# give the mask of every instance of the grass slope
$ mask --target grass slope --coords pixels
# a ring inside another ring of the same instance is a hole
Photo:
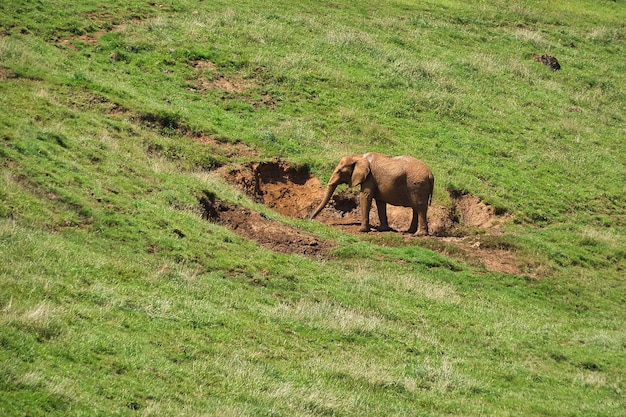
[[[190,1],[113,3],[16,0],[0,4],[0,413],[4,415],[546,415],[625,415],[624,261],[626,257],[625,63],[626,9],[620,1],[507,2],[407,1],[384,2]],[[330,258],[309,258],[272,252],[200,217],[198,198],[209,193],[276,217],[211,174],[217,166],[254,159],[196,139],[201,136],[250,146],[264,159],[278,157],[307,166],[326,179],[340,155],[368,150],[413,154],[430,163],[437,178],[436,200],[446,203],[449,192],[471,192],[513,216],[503,238],[528,269],[543,271],[543,279],[493,273],[392,237],[386,240],[349,236],[307,221],[279,219],[338,242]],[[563,69],[555,72],[533,60],[533,53],[556,55]]]

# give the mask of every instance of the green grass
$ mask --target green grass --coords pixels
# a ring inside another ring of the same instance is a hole
[[[318,2],[282,1],[193,2],[178,0],[160,4],[133,0],[107,6],[85,0],[76,5],[53,0],[3,2],[0,6],[0,415],[285,415],[624,416],[626,223],[625,51],[624,4],[610,1],[509,2],[407,1]],[[541,273],[541,279],[486,271],[446,242],[432,239],[406,243],[400,236],[351,236],[313,222],[282,218],[253,202],[211,173],[223,164],[279,158],[307,166],[324,181],[341,155],[369,150],[418,156],[431,166],[437,179],[435,201],[449,203],[449,192],[470,192],[512,216],[501,235],[483,237],[483,247],[515,251],[523,271]],[[208,192],[337,243],[328,257],[321,259],[276,253],[202,218],[197,199]],[[259,156],[231,155],[222,148],[192,140],[203,135],[228,143],[242,142]],[[544,52],[557,57],[563,68],[555,72],[531,59]]]

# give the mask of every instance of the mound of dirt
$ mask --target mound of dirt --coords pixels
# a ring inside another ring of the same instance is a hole
[[[269,219],[257,212],[239,205],[217,200],[212,194],[207,192],[199,200],[204,219],[224,225],[247,239],[254,240],[263,246],[272,250],[283,253],[293,253],[310,256],[320,256],[325,254],[327,250],[333,246],[331,242],[309,235],[275,220]]]
[[[293,218],[305,218],[312,212],[316,202],[322,201],[323,189],[318,179],[310,175],[307,169],[303,167],[294,167],[285,162],[277,160],[272,162],[257,162],[231,167],[222,168],[220,173],[227,181],[241,189],[252,198],[279,213]]]

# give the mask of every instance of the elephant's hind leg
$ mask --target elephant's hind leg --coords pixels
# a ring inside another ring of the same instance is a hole
[[[428,205],[420,207],[416,210],[414,210],[414,216],[416,227],[416,231],[412,232],[419,236],[427,236],[429,232],[428,228],[428,224],[427,215]]]
[[[418,217],[417,210],[415,209],[413,209],[412,215],[412,219],[411,224],[407,232],[408,233],[413,234],[417,231],[418,227]]]

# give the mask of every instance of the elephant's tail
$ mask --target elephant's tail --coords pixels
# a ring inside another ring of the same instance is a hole
[[[434,177],[431,172],[431,175],[429,176],[430,188],[429,205],[432,205],[432,201],[434,192]]]

